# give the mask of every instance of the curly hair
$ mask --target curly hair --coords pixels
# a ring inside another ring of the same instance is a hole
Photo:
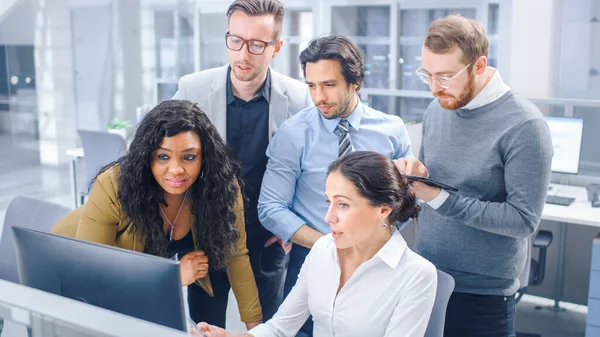
[[[164,192],[152,174],[151,157],[154,151],[158,149],[164,137],[172,137],[182,132],[193,131],[199,136],[202,150],[202,174],[191,186],[187,196],[191,201],[191,209],[195,220],[192,225],[196,236],[196,242],[209,258],[211,269],[222,270],[225,266],[224,249],[232,250],[239,235],[236,225],[235,205],[238,194],[242,187],[239,165],[232,159],[230,151],[214,126],[203,111],[196,104],[183,100],[169,100],[161,103],[151,110],[140,123],[127,154],[116,162],[108,165],[101,171],[120,163],[120,175],[118,179],[118,199],[135,232],[145,238],[145,248],[149,254],[166,257],[169,240],[163,229],[164,221],[160,214],[159,205],[167,205],[164,199]]]

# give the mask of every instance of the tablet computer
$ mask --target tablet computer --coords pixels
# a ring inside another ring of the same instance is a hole
[[[458,190],[457,188],[444,184],[435,180],[423,177],[417,176],[413,176],[405,175],[404,177],[408,179],[409,183],[413,181],[419,181],[424,183],[428,185],[438,187],[446,190],[450,192],[457,192]]]

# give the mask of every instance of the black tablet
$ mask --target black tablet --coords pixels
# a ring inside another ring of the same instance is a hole
[[[405,177],[410,181],[408,182],[415,181],[419,181],[424,183],[428,185],[438,187],[446,190],[450,192],[457,192],[458,190],[457,188],[453,187],[447,185],[431,179],[417,176],[410,176],[406,175],[403,177]]]

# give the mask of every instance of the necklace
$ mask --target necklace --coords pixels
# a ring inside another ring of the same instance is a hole
[[[188,191],[187,189],[182,200],[182,201],[177,214],[173,222],[170,221],[164,212],[161,205],[160,207],[159,205],[161,213],[169,225],[170,226],[169,241],[172,241],[173,237],[174,228],[177,220],[183,207]]]

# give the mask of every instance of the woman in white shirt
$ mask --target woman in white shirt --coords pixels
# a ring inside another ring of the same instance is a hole
[[[260,337],[294,337],[309,315],[313,316],[315,337],[335,336],[354,337],[374,336],[397,337],[422,337],[426,330],[435,299],[437,284],[437,271],[431,263],[410,250],[394,224],[418,217],[419,208],[406,180],[402,177],[391,160],[375,152],[360,151],[347,154],[331,164],[326,182],[326,199],[330,206],[324,220],[330,224],[332,233],[324,236],[317,241],[303,264],[296,284],[273,318],[244,334],[234,334],[217,327],[199,323],[198,327],[209,337],[249,336]]]

